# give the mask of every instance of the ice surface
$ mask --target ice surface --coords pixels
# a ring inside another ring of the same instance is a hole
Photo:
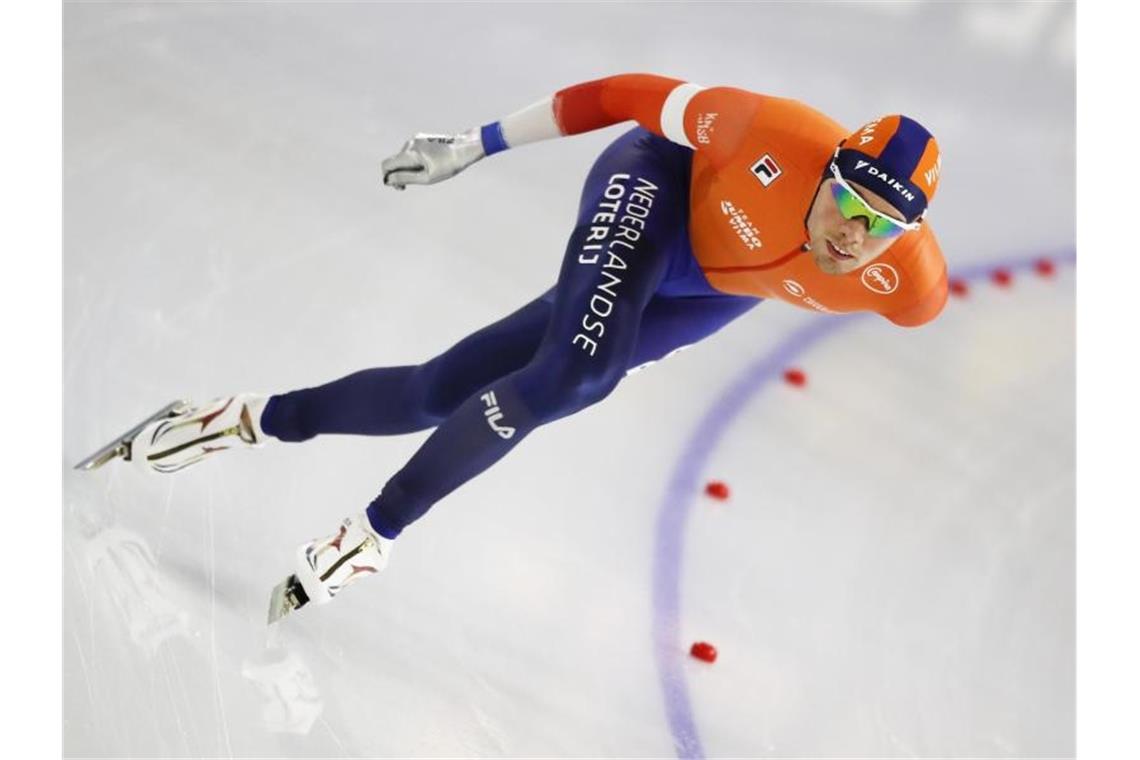
[[[385,575],[270,632],[263,626],[269,590],[287,572],[292,548],[364,506],[425,436],[320,439],[222,458],[168,479],[111,466],[90,475],[64,470],[64,737],[67,756],[1052,756],[1073,754],[1074,240],[1072,6],[711,4],[546,6],[258,3],[72,4],[65,5],[65,468],[166,400],[313,385],[364,367],[421,361],[528,300],[552,283],[588,164],[620,128],[510,151],[440,186],[398,193],[379,187],[378,163],[415,131],[455,131],[492,120],[566,85],[620,71],[647,71],[801,98],[853,126],[883,112],[908,112],[933,128],[946,154],[942,190],[931,216],[953,270],[973,279],[934,325],[908,332],[876,319],[836,319],[766,303],[710,339],[630,378],[604,403],[538,432],[497,466],[447,498],[402,537]],[[688,644],[700,638],[721,651],[714,666],[687,657]],[[987,284],[994,263],[1014,265],[1011,288]],[[1057,275],[1043,279],[1028,266],[1041,253],[1057,259]],[[808,375],[802,390],[781,383],[778,372],[792,363]],[[731,485],[726,503],[700,495],[712,477]]]

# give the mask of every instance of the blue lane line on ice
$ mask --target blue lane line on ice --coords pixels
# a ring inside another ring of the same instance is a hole
[[[820,341],[870,317],[864,313],[842,318],[820,317],[794,332],[774,349],[745,368],[713,402],[690,435],[673,467],[656,521],[653,560],[653,633],[655,656],[667,719],[678,758],[685,760],[702,760],[704,753],[694,718],[685,675],[687,648],[681,643],[680,616],[680,581],[683,567],[684,529],[700,490],[701,477],[712,454],[740,411],[770,382],[780,377],[793,360]],[[967,266],[953,272],[950,278],[969,282],[987,277],[998,268],[1014,272],[1033,268],[1036,261],[1046,257],[1059,266],[1075,264],[1075,252],[1070,249],[1056,254],[1047,254]]]

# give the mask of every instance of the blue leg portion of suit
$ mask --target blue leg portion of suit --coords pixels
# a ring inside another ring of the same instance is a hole
[[[302,441],[321,434],[396,435],[435,427],[434,431],[402,469],[392,476],[366,511],[376,531],[392,539],[440,499],[502,458],[534,429],[596,403],[610,394],[628,371],[707,337],[760,302],[758,298],[730,295],[714,290],[702,274],[689,245],[687,213],[692,152],[638,127],[611,144],[594,164],[584,186],[577,224],[570,237],[556,286],[510,315],[466,337],[450,349],[423,364],[363,370],[327,384],[271,397],[260,422],[265,432],[284,441]]]

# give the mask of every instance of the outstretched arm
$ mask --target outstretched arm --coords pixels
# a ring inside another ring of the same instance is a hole
[[[675,79],[647,74],[622,74],[568,87],[501,120],[483,127],[480,133],[488,154],[536,141],[586,132],[631,120],[635,121],[648,130],[690,147],[681,123],[684,107],[692,96],[704,88]]]
[[[717,88],[710,90],[681,80],[648,74],[622,74],[571,86],[497,121],[458,135],[417,135],[407,142],[399,153],[383,162],[384,183],[399,189],[408,184],[431,184],[453,176],[485,156],[536,141],[581,133],[632,120],[654,133],[690,148],[697,148],[702,142],[698,136],[695,109],[686,108],[699,92],[715,108],[723,108],[725,93],[732,93],[736,112],[741,112],[739,96],[742,91]]]

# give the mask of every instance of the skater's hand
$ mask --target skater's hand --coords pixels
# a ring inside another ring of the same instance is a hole
[[[454,176],[485,156],[479,129],[474,129],[457,135],[445,135],[417,134],[404,144],[400,152],[382,161],[382,176],[384,184],[401,190],[408,184],[432,184]]]

